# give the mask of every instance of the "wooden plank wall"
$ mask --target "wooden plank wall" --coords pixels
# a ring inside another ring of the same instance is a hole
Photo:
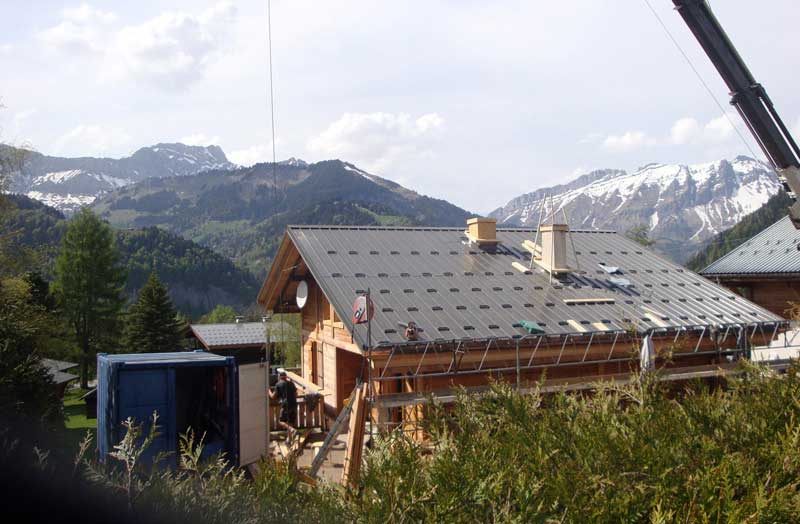
[[[308,279],[309,295],[307,303],[302,312],[303,361],[302,366],[302,377],[328,390],[333,394],[325,397],[325,404],[327,416],[335,416],[342,407],[345,397],[354,389],[356,376],[361,367],[361,353],[354,343],[353,339],[338,317],[315,281]]]
[[[309,299],[302,312],[303,359],[302,372],[303,378],[329,390],[332,394],[325,397],[325,414],[334,418],[343,407],[345,398],[354,388],[357,375],[361,370],[362,354],[349,333],[338,320],[321,290],[313,280],[309,280]],[[566,345],[560,364],[574,363],[568,366],[524,371],[520,375],[524,386],[545,377],[550,378],[586,377],[635,371],[635,363],[627,362],[591,364],[579,364],[581,360],[606,360],[611,352],[611,340],[596,339],[587,351],[587,339]],[[456,377],[407,378],[407,374],[416,370],[420,359],[418,355],[394,355],[387,374],[402,376],[396,381],[374,385],[378,394],[388,394],[406,391],[428,391],[450,387],[455,385],[478,386],[488,384],[491,374],[467,374]],[[493,347],[486,357],[484,367],[490,368],[515,367],[516,351],[512,346]],[[685,353],[693,351],[698,339],[695,334],[682,337],[676,345],[671,337],[654,341],[657,351],[664,349]],[[562,350],[559,342],[548,347],[540,345],[533,364],[554,364]],[[440,371],[449,364],[450,354],[443,353],[439,355],[428,355],[420,372]],[[620,340],[614,348],[610,358],[623,359],[637,356],[638,350],[632,342]],[[715,364],[715,355],[684,357],[675,360],[675,365],[683,366]],[[483,345],[476,345],[462,360],[462,370],[474,367],[483,357]],[[381,420],[411,418],[419,415],[414,411],[405,414],[390,412],[380,414]],[[379,376],[387,359],[376,352],[373,364],[373,376]],[[715,348],[710,338],[704,337],[698,351],[710,351]],[[516,372],[510,371],[493,376],[512,382],[516,382]],[[534,348],[520,349],[520,362],[527,363]],[[726,345],[735,345],[735,336],[730,336]]]
[[[790,278],[771,280],[751,280],[739,277],[726,279],[717,279],[720,284],[741,296],[782,317],[787,318],[787,311],[792,303],[800,303],[800,278]]]
[[[792,302],[796,303],[800,303],[800,280],[796,281],[776,282],[757,282],[752,284],[752,301],[770,311],[785,318]]]

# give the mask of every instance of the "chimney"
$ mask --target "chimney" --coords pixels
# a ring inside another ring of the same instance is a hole
[[[522,245],[528,249],[532,254],[534,263],[545,269],[552,275],[556,275],[560,273],[569,273],[570,269],[567,263],[567,246],[569,231],[569,226],[566,224],[542,224],[539,228],[539,233],[542,239],[540,245],[525,241]]]
[[[492,218],[473,217],[467,220],[467,229],[465,232],[471,243],[474,243],[483,248],[493,248],[500,242],[496,237],[496,219]]]

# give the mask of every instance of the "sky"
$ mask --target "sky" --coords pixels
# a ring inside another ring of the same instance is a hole
[[[648,0],[728,114],[723,113],[662,29],[645,0],[491,0],[408,0],[401,2],[366,0],[271,0],[276,155],[279,160],[294,157],[312,162],[336,157],[434,198],[442,198],[474,212],[486,213],[521,194],[569,180],[596,168],[634,169],[649,163],[698,163],[760,151],[744,129],[744,142],[732,125],[742,126],[728,105],[727,89],[669,0]],[[71,2],[44,0],[4,0],[0,26],[0,141],[28,145],[43,153],[61,156],[127,156],[140,147],[162,142],[220,145],[232,161],[243,165],[272,160],[266,0],[159,0]],[[800,50],[796,37],[800,6],[796,0],[714,0],[714,11],[753,73],[766,88],[785,122],[800,135],[800,96],[795,83]]]

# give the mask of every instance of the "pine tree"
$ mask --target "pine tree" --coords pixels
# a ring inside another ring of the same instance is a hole
[[[72,219],[63,238],[60,252],[56,262],[56,275],[55,290],[63,309],[67,321],[72,328],[81,351],[81,387],[87,388],[89,361],[99,349],[111,348],[118,330],[119,316],[125,301],[123,290],[126,279],[126,270],[121,266],[114,233],[109,226],[87,208],[82,208]]]
[[[182,323],[178,318],[178,313],[168,295],[167,289],[158,278],[155,272],[151,272],[149,278],[139,292],[138,299],[129,309],[126,320],[124,343],[125,351],[148,353],[177,351],[181,349]]]

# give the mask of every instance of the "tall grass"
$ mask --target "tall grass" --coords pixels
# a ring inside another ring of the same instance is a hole
[[[356,515],[361,522],[599,522],[603,523],[638,522],[734,523],[751,522],[797,522],[800,517],[800,423],[800,380],[797,366],[779,378],[759,368],[751,367],[726,390],[708,388],[698,383],[673,393],[651,380],[620,388],[605,387],[591,397],[563,394],[548,398],[535,394],[522,396],[503,384],[495,385],[489,394],[477,398],[461,395],[451,413],[436,407],[429,409],[428,428],[435,450],[428,457],[419,446],[398,434],[384,441],[367,458]]]
[[[358,485],[351,488],[302,484],[292,464],[263,461],[255,478],[247,478],[244,471],[230,466],[221,455],[204,462],[200,460],[203,438],[190,433],[182,437],[177,470],[142,463],[142,452],[153,434],[143,435],[141,427],[129,420],[128,434],[103,464],[89,456],[87,440],[74,463],[67,466],[74,478],[117,497],[130,514],[213,523],[300,522],[318,524],[330,522],[385,523],[439,522],[458,523],[753,523],[798,522],[800,508],[800,368],[796,364],[784,375],[775,375],[762,368],[747,365],[744,374],[721,389],[697,383],[668,390],[649,377],[629,386],[602,386],[592,395],[560,394],[555,395],[519,394],[505,384],[496,384],[482,396],[460,395],[449,409],[434,405],[426,408],[425,429],[430,439],[423,445],[398,432],[383,436],[367,454]],[[37,449],[36,467],[47,469],[47,453]]]

